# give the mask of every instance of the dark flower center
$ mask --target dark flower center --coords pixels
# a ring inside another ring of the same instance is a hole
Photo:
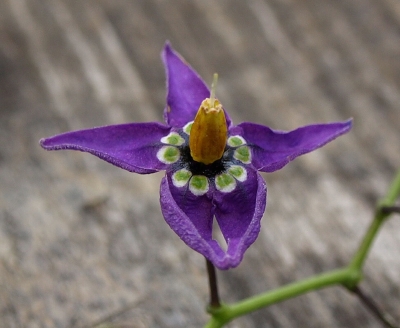
[[[217,160],[210,164],[206,164],[193,160],[191,155],[189,146],[184,146],[180,148],[181,154],[182,163],[185,163],[187,165],[187,169],[194,175],[202,175],[208,178],[213,178],[217,175],[225,171],[227,166],[226,160],[224,160],[225,155],[220,159]]]

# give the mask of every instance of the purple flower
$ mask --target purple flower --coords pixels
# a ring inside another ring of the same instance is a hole
[[[256,239],[260,230],[260,222],[266,206],[266,184],[258,172],[272,172],[281,168],[298,156],[314,150],[350,130],[352,121],[304,126],[289,132],[275,131],[265,126],[246,122],[236,125],[232,125],[230,118],[199,76],[167,43],[162,54],[167,74],[167,103],[164,112],[165,124],[155,122],[114,125],[64,133],[40,141],[41,146],[48,150],[72,149],[90,153],[116,166],[135,173],[144,174],[165,170],[167,175],[161,181],[160,197],[161,209],[166,222],[187,245],[203,255],[221,270],[235,267],[240,263],[246,250]],[[214,216],[228,245],[226,251],[213,239],[212,230]]]

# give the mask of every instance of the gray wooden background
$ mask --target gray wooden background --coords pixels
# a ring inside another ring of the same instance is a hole
[[[195,0],[112,0],[2,0],[0,4],[0,327],[89,327],[115,312],[112,327],[201,327],[208,318],[204,311],[208,296],[204,259],[184,245],[163,220],[158,203],[161,174],[141,176],[123,171],[86,154],[71,152],[46,152],[37,145],[40,138],[74,129],[135,121],[161,121],[165,95],[164,74],[160,52],[167,38],[208,82],[215,71],[219,73],[218,96],[235,122],[251,121],[286,130],[302,125],[355,118],[352,132],[314,153],[302,157],[276,173],[265,175],[268,185],[268,204],[259,238],[249,250],[239,268],[218,273],[223,300],[234,301],[347,263],[372,217],[375,201],[384,194],[400,162],[400,2],[396,0]],[[315,292],[270,307],[233,322],[229,327],[375,327],[381,326],[355,297],[338,287]],[[387,223],[377,239],[366,265],[363,288],[400,322],[400,220],[397,216]]]

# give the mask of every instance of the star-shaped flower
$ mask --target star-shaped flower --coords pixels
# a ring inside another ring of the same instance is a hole
[[[266,184],[258,172],[272,172],[280,169],[296,157],[314,150],[350,130],[352,121],[304,126],[289,132],[275,131],[263,125],[245,122],[234,126],[228,115],[200,77],[168,43],[162,53],[167,75],[167,103],[164,112],[165,124],[155,122],[114,125],[64,133],[39,141],[42,147],[49,150],[72,149],[90,153],[116,166],[135,173],[147,174],[165,170],[166,174],[161,183],[160,196],[161,209],[166,222],[187,245],[203,255],[221,270],[235,267],[240,263],[246,250],[256,239],[260,230],[260,222],[266,206]],[[212,235],[214,216],[227,243],[226,251],[221,247]]]

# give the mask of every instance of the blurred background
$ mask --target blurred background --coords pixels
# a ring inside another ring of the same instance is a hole
[[[355,118],[353,130],[322,149],[298,159],[280,171],[264,176],[268,185],[268,204],[259,238],[249,250],[239,268],[218,273],[223,301],[234,301],[315,274],[347,264],[372,218],[376,201],[383,196],[400,163],[400,2],[396,0],[220,0],[136,0],[5,0],[0,2],[0,327],[91,327],[107,322],[113,327],[200,327],[207,321],[208,284],[203,257],[184,245],[165,223],[159,208],[159,184],[163,174],[140,176],[119,169],[87,154],[75,152],[46,152],[37,144],[40,138],[70,130],[128,122],[161,121],[165,100],[165,74],[159,55],[167,39],[209,83],[214,72],[219,72],[218,97],[235,122],[252,121],[285,131],[307,124]],[[339,286],[311,293],[261,310],[231,323],[229,327],[378,327],[381,323],[353,296]],[[400,219],[395,217],[382,228],[367,262],[362,287],[387,311],[400,321]]]

